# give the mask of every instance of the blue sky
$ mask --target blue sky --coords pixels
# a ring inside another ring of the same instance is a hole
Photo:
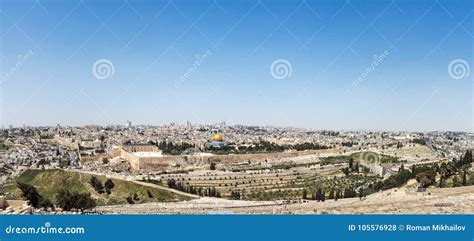
[[[122,124],[129,119],[135,124],[161,125],[172,122],[215,123],[222,121],[233,124],[291,126],[318,129],[372,130],[448,130],[473,131],[473,101],[472,72],[461,71],[461,79],[453,78],[448,70],[450,62],[461,59],[466,67],[473,68],[474,9],[472,1],[348,1],[174,1],[23,1],[1,0],[1,119],[3,125],[49,125]],[[102,58],[113,64],[113,74],[104,79],[95,78],[93,65]],[[291,73],[279,79],[272,76],[271,64],[278,60],[290,62]]]

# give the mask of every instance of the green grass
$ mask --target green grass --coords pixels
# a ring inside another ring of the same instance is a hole
[[[351,156],[349,155],[341,155],[337,156],[333,156],[320,158],[321,160],[321,164],[324,165],[330,164],[341,163],[348,162],[350,160]]]
[[[0,176],[2,176],[8,173],[9,171],[8,172],[9,168],[6,166],[2,166],[4,167],[0,167]]]
[[[307,197],[311,197],[311,194],[315,192],[317,188],[321,188],[321,189],[328,197],[330,190],[340,190],[342,191],[347,188],[353,188],[367,183],[371,183],[380,179],[374,176],[350,175],[346,177],[330,177],[317,179],[313,180],[309,180],[295,185],[288,184],[288,185],[270,189],[268,190],[260,190],[255,192],[247,193],[244,198],[247,200],[256,200],[260,201],[279,200],[297,200],[302,198],[303,193],[303,189],[307,189]],[[291,188],[293,189],[286,189]]]
[[[454,175],[451,176],[445,180],[444,187],[453,187],[453,180],[454,176],[457,176],[460,184],[461,183],[462,185],[463,173],[464,172],[460,171]],[[466,186],[470,186],[474,185],[474,171],[472,170],[471,170],[467,172],[466,181]],[[435,187],[439,187],[439,181],[436,181],[438,182],[434,185]]]
[[[377,156],[378,160],[382,163],[397,163],[399,162],[399,158],[394,156],[387,155],[374,153],[369,151],[365,152],[360,152],[354,153],[350,155],[344,155],[325,157],[321,158],[321,162],[323,165],[348,162],[352,157],[354,161],[367,162],[370,160],[364,160],[364,157],[369,158]]]
[[[319,164],[319,162],[304,163],[288,162],[284,162],[286,163],[281,163],[272,165],[272,168],[275,169],[289,169],[297,167],[305,166],[309,166]]]
[[[10,149],[12,147],[3,143],[0,143],[0,151],[6,151]]]
[[[392,156],[383,154],[377,154],[373,152],[369,152],[372,154],[378,155],[380,163],[398,163],[399,161],[399,157]],[[360,152],[352,154],[352,158],[353,156],[354,160],[362,161],[366,161],[368,160],[363,160],[364,156],[364,153],[370,153],[368,152]],[[366,155],[369,156],[371,155]]]
[[[21,198],[21,192],[16,186],[16,181],[26,183],[35,186],[41,195],[55,202],[56,200],[55,194],[63,188],[80,193],[86,192],[90,192],[92,196],[96,199],[98,205],[104,205],[127,204],[126,198],[137,193],[140,200],[134,203],[157,202],[165,202],[189,200],[189,197],[180,195],[172,192],[151,187],[141,185],[128,181],[112,179],[115,185],[110,195],[105,193],[101,194],[97,193],[92,187],[89,182],[93,175],[83,173],[66,171],[58,169],[50,170],[28,170],[23,173],[13,181],[5,185],[5,191],[9,193],[8,198],[17,199]],[[95,175],[103,184],[107,180],[104,176]],[[148,190],[152,194],[152,198],[148,197]]]

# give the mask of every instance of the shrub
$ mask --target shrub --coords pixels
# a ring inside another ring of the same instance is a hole
[[[75,210],[79,210],[84,211],[84,210],[93,208],[97,205],[96,204],[95,200],[92,198],[90,193],[82,193],[70,192],[69,190],[63,189],[56,194],[57,206],[61,207],[62,209],[66,211]]]
[[[104,193],[104,187],[98,178],[94,176],[92,176],[90,180],[90,183],[91,185],[97,193],[101,194]]]
[[[111,188],[112,190],[115,186],[115,185],[111,179],[107,179],[104,185],[105,186],[105,190],[107,194],[110,194],[111,192]]]

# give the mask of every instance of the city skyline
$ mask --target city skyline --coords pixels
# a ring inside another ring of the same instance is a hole
[[[265,125],[252,124],[240,123],[227,123],[223,124],[217,121],[212,123],[194,123],[190,122],[188,126],[194,127],[217,126],[225,126],[230,127],[234,126],[249,127],[272,128],[283,129],[297,129],[320,132],[328,131],[343,132],[372,132],[376,133],[381,132],[420,133],[440,132],[443,133],[465,133],[470,134],[474,133],[473,131],[451,130],[406,130],[384,129],[386,130],[378,129],[332,129],[316,128],[312,128],[293,126]],[[65,128],[84,128],[94,126],[101,127],[135,127],[133,128],[142,127],[158,128],[167,127],[187,127],[188,125],[187,121],[185,122],[173,122],[161,124],[151,124],[135,123],[131,122],[132,124],[131,126],[127,126],[128,122],[122,123],[105,124],[89,123],[81,125],[71,125],[58,123],[54,125],[37,125],[35,126],[26,124],[18,125],[1,126],[2,129],[17,128],[54,128],[58,127]]]
[[[283,126],[322,130],[464,131],[473,133],[473,94],[472,75],[469,71],[472,64],[473,10],[471,1],[428,1],[408,2],[387,0],[366,4],[354,2],[284,1],[277,4],[270,1],[242,1],[231,3],[223,1],[206,1],[190,4],[175,1],[145,2],[116,1],[106,5],[87,1],[60,3],[49,1],[2,1],[1,8],[1,125],[53,126],[57,124],[75,126],[121,124],[130,119],[134,124],[159,125],[171,123],[215,123],[223,121],[230,124]],[[455,76],[452,67],[460,63],[464,69],[462,76]]]

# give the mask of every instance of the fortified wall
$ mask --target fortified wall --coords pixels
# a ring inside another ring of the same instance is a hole
[[[333,153],[338,150],[333,149],[298,151],[293,151],[273,153],[238,154],[218,155],[189,155],[183,156],[179,155],[173,156],[146,156],[134,155],[134,152],[152,151],[156,151],[156,149],[149,149],[149,147],[144,146],[129,148],[131,147],[117,147],[104,154],[89,157],[94,159],[101,158],[109,158],[120,157],[128,160],[133,170],[141,172],[150,172],[165,171],[175,164],[186,163],[194,163],[205,164],[213,162],[218,163],[225,163],[253,161],[261,161],[278,159],[316,154]],[[89,158],[82,157],[81,163],[86,163]]]
[[[77,141],[73,141],[73,138],[65,138],[58,135],[55,135],[54,137],[54,141],[60,145],[72,150],[76,150],[79,149],[79,144]]]
[[[328,152],[334,152],[334,149],[330,150],[318,150],[296,151],[273,153],[240,154],[219,155],[207,156],[192,155],[182,156],[174,156],[152,157],[142,157],[132,156],[136,158],[125,159],[131,160],[132,168],[138,171],[150,172],[157,171],[162,171],[171,166],[172,164],[185,162],[190,163],[208,163],[212,162],[221,163],[226,163],[248,161],[260,161],[277,159],[315,154],[320,154]]]

